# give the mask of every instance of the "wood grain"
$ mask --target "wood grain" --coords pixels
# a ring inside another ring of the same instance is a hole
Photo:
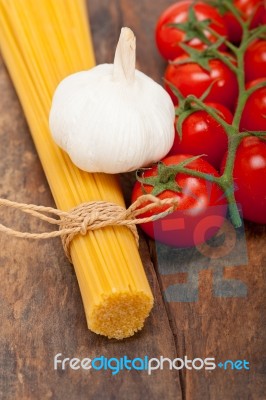
[[[1,299],[0,376],[0,399],[81,399],[89,398],[106,399],[106,389],[110,398],[125,398],[126,393],[132,393],[132,399],[138,399],[149,393],[150,397],[156,399],[162,398],[164,390],[163,382],[168,381],[169,398],[181,398],[178,372],[174,374],[166,370],[159,376],[149,376],[144,373],[122,373],[113,377],[109,371],[104,373],[86,371],[82,373],[75,371],[53,371],[53,356],[60,352],[65,357],[92,358],[97,356],[120,357],[126,355],[130,358],[147,356],[154,357],[161,354],[171,357],[175,352],[175,344],[145,240],[141,242],[141,254],[156,301],[154,309],[143,330],[132,338],[121,342],[98,336],[87,329],[83,308],[75,275],[63,252],[60,240],[35,241],[18,240],[1,235],[0,274]],[[1,149],[0,163],[1,185],[1,196],[19,201],[37,204],[54,205],[47,183],[37,156],[19,103],[5,68],[1,59],[0,64],[0,127]],[[11,224],[23,230],[32,229],[41,230],[42,224],[33,220],[30,226],[26,217],[1,209],[1,222]]]
[[[187,263],[180,258],[172,271],[162,274],[154,244],[141,235],[140,253],[155,297],[155,306],[143,330],[132,338],[122,341],[109,340],[88,331],[75,274],[65,256],[59,239],[39,242],[11,239],[0,235],[0,316],[1,320],[0,337],[0,398],[5,400],[14,399],[65,399],[69,400],[84,399],[140,399],[235,400],[264,399],[266,390],[263,385],[265,374],[262,357],[265,350],[265,268],[266,262],[265,243],[266,233],[264,227],[249,223],[246,227],[248,262],[241,265],[223,267],[224,280],[234,279],[245,284],[248,295],[240,297],[221,297],[215,292],[213,260],[209,261],[193,275],[198,283],[198,295],[195,299],[195,286],[188,285],[187,290],[188,301],[167,301],[162,295],[168,287],[175,284],[186,284],[188,278]],[[2,59],[0,59],[0,196],[14,200],[54,206],[53,200],[39,161],[20,105]],[[92,30],[97,62],[112,62],[116,42],[122,25],[132,27],[137,37],[138,68],[160,82],[165,64],[158,54],[154,40],[154,28],[158,15],[173,1],[166,0],[152,1],[108,0],[88,0]],[[160,357],[179,358],[214,357],[218,361],[245,359],[250,362],[250,371],[226,371],[217,368],[213,371],[156,371],[150,376],[141,371],[123,371],[113,377],[110,371],[54,371],[52,358],[58,353],[62,353],[64,357],[92,358],[97,356],[116,357]],[[24,217],[8,210],[0,209],[1,222],[24,229],[42,230],[42,223]],[[124,174],[121,180],[127,202],[129,203],[134,174]]]
[[[172,328],[175,335],[178,356],[184,358],[186,354],[189,359],[211,357],[215,357],[216,363],[232,360],[248,360],[250,370],[232,371],[230,367],[226,370],[217,368],[213,371],[182,370],[182,376],[181,380],[187,399],[213,399],[217,400],[230,399],[265,399],[265,360],[263,354],[265,354],[265,327],[266,323],[265,312],[265,268],[266,262],[265,241],[266,231],[265,227],[246,223],[246,235],[248,251],[248,264],[222,268],[223,277],[220,282],[229,284],[234,280],[238,283],[243,283],[247,289],[247,294],[242,297],[235,292],[236,297],[220,296],[215,293],[215,269],[212,265],[213,261],[207,263],[199,270],[196,266],[193,275],[193,279],[198,279],[198,295],[195,300],[195,287],[192,283],[188,284],[189,270],[185,273],[185,268],[179,268],[177,264],[171,266],[177,271],[168,275],[163,275],[157,272],[163,292],[168,290],[170,285],[176,285],[175,293],[182,291],[181,286],[187,285],[186,292],[188,300],[184,299],[167,303]]]

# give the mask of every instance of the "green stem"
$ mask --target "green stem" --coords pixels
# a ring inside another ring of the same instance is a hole
[[[189,96],[194,103],[214,118],[218,123],[222,125],[228,137],[228,153],[225,166],[224,171],[221,177],[213,179],[223,190],[227,199],[231,219],[235,227],[241,226],[242,222],[236,202],[234,192],[234,184],[233,173],[234,165],[237,149],[242,139],[247,136],[251,136],[249,132],[243,132],[239,133],[239,127],[243,110],[249,96],[260,87],[264,87],[266,83],[261,83],[247,90],[245,86],[244,59],[246,49],[260,34],[266,31],[266,27],[263,26],[250,33],[249,28],[249,23],[242,20],[233,4],[228,1],[224,1],[228,10],[232,12],[242,27],[242,39],[239,49],[233,45],[228,46],[236,56],[237,62],[236,66],[224,55],[216,49],[212,49],[213,55],[220,59],[225,64],[236,74],[238,84],[239,94],[238,100],[233,120],[232,125],[227,124],[213,109],[205,104],[199,99]],[[221,36],[208,27],[207,29],[219,39]],[[204,177],[204,174],[198,172],[198,177]],[[253,132],[254,136],[261,136],[261,131],[257,135]],[[205,177],[205,179],[210,180],[209,178]]]
[[[203,101],[193,95],[190,95],[186,98],[189,99],[191,103],[194,103],[198,105],[200,109],[204,110],[205,111],[215,119],[226,131],[230,131],[231,133],[231,125],[230,125],[221,117],[219,115],[214,109],[214,108],[211,107],[202,102]]]
[[[243,110],[247,100],[248,96],[246,92],[245,86],[245,82],[243,53],[239,52],[237,56],[238,68],[237,78],[239,95],[237,104],[235,112],[232,123],[232,125],[237,131],[239,128],[239,126]]]
[[[220,178],[220,185],[223,189],[228,202],[229,212],[233,223],[235,227],[240,227],[242,223],[236,203],[234,192],[234,181],[233,176],[234,162],[236,154],[237,149],[243,137],[237,134],[238,135],[233,135],[228,137],[229,142],[228,145],[228,152],[225,166],[223,174]]]
[[[244,55],[248,38],[248,28],[242,20],[235,9],[233,13],[240,23],[243,30],[243,38],[240,48],[236,48],[234,45],[229,46],[234,53],[237,59],[237,64],[236,66],[224,55],[215,48],[211,50],[214,56],[219,59],[233,71],[237,77],[239,92],[239,97],[232,125],[229,124],[215,112],[213,108],[208,106],[199,99],[193,96],[187,96],[191,101],[214,118],[224,129],[228,137],[228,153],[224,171],[222,177],[212,177],[209,175],[197,171],[193,171],[187,168],[182,168],[182,172],[214,182],[220,186],[224,193],[227,199],[230,216],[235,227],[241,226],[242,222],[236,202],[234,192],[234,188],[233,171],[235,158],[237,149],[244,135],[239,135],[239,126],[243,110],[249,94],[245,88],[244,63]],[[208,30],[219,39],[221,36],[210,29]],[[233,8],[235,6],[226,3],[231,12]]]
[[[233,189],[233,183],[234,185],[232,174],[228,174],[226,171],[221,177],[216,177],[210,174],[205,173],[187,168],[187,167],[178,167],[178,173],[182,173],[209,181],[218,185],[223,191],[226,197],[229,211],[231,219],[233,224],[236,228],[241,226],[242,222],[236,202]],[[234,163],[234,155],[232,152],[228,159],[227,166],[228,169],[233,170],[230,166],[233,161]],[[234,148],[236,149],[238,145]]]
[[[177,98],[180,103],[183,103],[184,101],[184,97],[178,88],[175,87],[171,82],[164,78],[163,77],[163,81],[164,81],[166,85],[168,85],[174,94]]]
[[[248,97],[254,92],[258,89],[261,88],[266,87],[266,81],[262,81],[264,82],[259,82],[259,83],[251,87],[247,90],[246,91],[246,92],[248,96]]]
[[[259,27],[254,29],[254,31],[251,35],[244,37],[244,34],[243,36],[241,46],[241,51],[242,49],[245,51],[247,47],[263,33],[266,33],[266,26],[264,25],[263,25]],[[247,32],[248,34],[248,30],[246,30]]]
[[[252,136],[260,138],[265,140],[266,136],[266,132],[264,131],[245,131],[243,132],[239,132],[239,136],[241,136],[241,138],[248,137],[248,136]]]
[[[220,179],[220,177],[216,177],[210,174],[201,172],[196,170],[193,170],[189,168],[185,167],[182,167],[178,168],[178,173],[182,173],[199,178],[215,183],[219,185],[220,186],[222,186]]]
[[[238,10],[232,3],[233,2],[227,1],[225,1],[225,5],[229,12],[230,11],[232,13],[242,27],[243,27],[244,22],[241,17]]]
[[[246,49],[251,42],[256,38],[259,33],[266,29],[266,27],[260,27],[263,29],[257,29],[253,35],[249,36],[249,32],[247,27],[244,22],[242,25],[243,31],[241,44],[239,48],[236,52],[237,62],[237,73],[236,73],[238,84],[239,92],[239,96],[232,124],[235,129],[238,130],[241,119],[242,114],[247,100],[252,93],[259,88],[266,86],[266,83],[261,83],[247,90],[245,86],[244,58]]]
[[[227,57],[223,54],[218,51],[219,50],[214,49],[212,50],[214,57],[222,61],[225,65],[227,65],[230,70],[236,74],[238,73],[238,68],[229,60],[231,59]]]
[[[185,103],[192,106],[196,105],[198,109],[206,111],[212,118],[224,128],[228,138],[228,153],[223,174],[218,177],[188,168],[185,164],[178,166],[176,173],[183,173],[215,183],[222,189],[227,199],[231,220],[235,227],[241,226],[242,222],[236,202],[234,191],[234,181],[233,174],[235,159],[238,147],[242,140],[248,136],[254,136],[262,138],[266,138],[266,132],[239,132],[239,128],[242,114],[248,97],[256,90],[261,87],[265,87],[266,83],[260,83],[248,89],[245,86],[244,58],[247,47],[260,35],[266,31],[266,26],[262,26],[253,30],[249,29],[251,18],[247,21],[243,21],[238,11],[230,0],[224,0],[223,5],[233,14],[240,24],[242,28],[242,38],[239,48],[230,43],[220,35],[208,26],[202,27],[199,36],[202,41],[206,43],[208,39],[202,39],[202,34],[207,30],[219,40],[227,45],[234,54],[237,62],[236,66],[232,62],[225,54],[219,52],[217,48],[221,45],[218,42],[217,47],[211,45],[206,54],[207,58],[209,57],[218,58],[234,72],[237,78],[239,95],[232,124],[228,124],[213,108],[205,104],[202,98],[200,99],[192,95],[187,96]],[[191,54],[192,60],[194,56]],[[174,176],[170,176],[174,179]]]
[[[235,199],[234,194],[228,194],[226,196],[228,204],[229,214],[234,227],[238,228],[242,226],[242,222],[237,205]]]
[[[226,39],[224,39],[223,43],[235,54],[238,49],[238,48]],[[221,35],[209,26],[207,28],[206,26],[206,30],[218,39],[222,38],[221,37]]]
[[[221,178],[225,187],[227,186],[227,189],[233,182],[233,174],[234,162],[237,149],[242,139],[241,135],[237,134],[237,135],[230,136],[228,139],[229,143],[228,144],[228,151],[227,158],[224,170],[224,172]]]
[[[246,92],[245,83],[244,60],[244,56],[249,33],[248,27],[240,17],[240,23],[242,27],[242,38],[240,46],[235,54],[237,59],[237,71],[236,75],[238,83],[239,96],[233,120],[232,125],[235,129],[239,130],[239,126],[243,110],[246,103],[248,97]]]

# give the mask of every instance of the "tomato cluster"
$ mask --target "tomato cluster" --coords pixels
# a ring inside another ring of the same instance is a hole
[[[230,3],[234,9],[216,7],[208,1],[181,0],[166,9],[158,19],[155,32],[156,43],[160,53],[168,62],[164,75],[165,87],[176,106],[177,114],[175,123],[176,134],[173,146],[169,154],[162,162],[166,165],[176,165],[186,158],[202,155],[206,158],[193,161],[187,165],[188,169],[209,173],[215,177],[223,174],[228,155],[229,135],[224,126],[205,109],[195,107],[183,117],[181,132],[178,122],[185,111],[183,107],[187,96],[193,95],[217,113],[222,120],[237,127],[239,132],[250,132],[250,136],[245,135],[236,150],[232,172],[234,181],[235,199],[241,204],[244,218],[259,223],[266,223],[266,142],[264,137],[266,129],[266,85],[262,86],[266,79],[266,44],[265,33],[251,41],[245,46],[245,28],[240,20],[249,22],[249,32],[266,23],[266,11],[262,0],[234,0]],[[198,244],[200,240],[195,239],[195,224],[207,218],[210,208],[215,205],[219,208],[215,217],[224,215],[224,196],[216,181],[206,183],[203,178],[182,173],[177,173],[174,179],[179,191],[172,191],[168,188],[156,195],[160,198],[177,197],[180,203],[178,210],[183,213],[185,224],[189,227],[182,239],[170,239],[159,230],[159,222],[143,224],[142,229],[151,236],[172,245],[189,246]],[[158,174],[158,165],[142,172],[142,181],[136,182],[132,197],[133,201],[145,193],[153,193],[154,189],[147,178]],[[231,51],[232,47],[244,49],[242,68],[235,53]],[[220,219],[207,220],[217,229]],[[236,115],[239,109],[239,102],[244,104],[239,119]],[[207,57],[210,48],[215,49],[211,57]],[[152,211],[153,215],[160,212],[162,207]],[[206,60],[202,62],[201,53],[206,54]],[[255,137],[253,132],[261,132],[261,136]],[[253,86],[263,83],[259,87],[252,91]],[[239,73],[243,75],[241,88]],[[235,68],[230,67],[228,60]],[[246,96],[243,101],[243,90]],[[206,233],[205,240],[210,236]]]

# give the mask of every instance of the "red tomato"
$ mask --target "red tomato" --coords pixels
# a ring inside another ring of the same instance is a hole
[[[255,90],[248,99],[245,105],[242,115],[240,123],[240,131],[266,131],[266,87]],[[250,88],[260,82],[264,82],[266,80],[262,78],[248,83],[246,88]]]
[[[175,182],[182,188],[182,192],[177,192],[167,189],[156,196],[161,199],[172,198],[178,199],[178,209],[172,213],[156,221],[141,224],[141,228],[151,237],[160,242],[177,247],[191,247],[202,243],[214,235],[222,224],[226,213],[226,201],[220,188],[215,184],[202,179],[179,173],[174,178]],[[204,160],[198,159],[187,165],[187,168],[200,171],[218,176],[217,171],[208,163]],[[174,155],[166,158],[162,160],[163,164],[168,165],[175,165],[192,156],[186,155]],[[139,197],[143,195],[142,184],[137,181],[133,189],[132,198],[133,203]],[[158,176],[158,167],[156,166],[144,171],[142,177]],[[148,217],[166,210],[168,206],[159,207],[140,216],[141,217]],[[144,184],[146,192],[151,193],[153,186]]]
[[[264,8],[262,15],[262,19],[261,24],[263,24],[261,25],[266,24],[266,8]]]
[[[250,27],[254,28],[263,22],[263,16],[264,10],[263,0],[234,0],[233,3],[239,10],[243,19],[246,20],[253,15],[253,18]],[[224,22],[227,28],[229,40],[235,44],[239,44],[241,40],[242,36],[242,30],[241,26],[237,20],[232,14],[231,12],[227,12],[224,16]]]
[[[223,156],[227,150],[228,142],[227,135],[223,127],[219,124],[205,111],[195,111],[185,119],[182,125],[182,141],[176,131],[174,143],[172,149],[170,150],[170,154],[178,154],[178,153],[198,155],[205,154],[204,160],[208,161],[211,164],[217,169],[220,167]],[[226,122],[231,123],[233,118],[231,112],[223,105],[216,103],[205,103],[208,105],[219,111],[221,116]]]
[[[245,55],[245,78],[247,82],[257,79],[262,78],[266,78],[266,40],[255,40],[247,49]]]
[[[242,140],[237,150],[234,166],[233,174],[236,187],[235,196],[238,203],[241,204],[244,218],[251,221],[264,224],[266,221],[266,187],[265,183],[266,171],[266,143],[263,141],[255,137],[247,137]],[[223,170],[225,163],[225,159],[223,161],[222,168]]]
[[[184,53],[184,51],[179,45],[180,42],[184,42],[186,36],[186,32],[168,25],[172,23],[183,23],[187,21],[189,8],[194,2],[191,0],[186,0],[175,3],[164,11],[161,15],[157,23],[155,33],[157,46],[162,56],[166,59],[172,60],[178,56]],[[218,13],[215,8],[200,1],[194,5],[194,9],[196,16],[199,21],[209,19],[211,20],[210,27],[222,36],[227,36],[227,32],[223,22],[223,18]],[[193,38],[186,43],[194,48],[200,48],[207,47],[197,38]],[[215,42],[217,39],[206,31],[206,36],[211,42]]]
[[[165,80],[173,84],[181,93],[185,97],[192,94],[199,98],[203,94],[213,81],[215,81],[208,95],[205,100],[211,102],[220,103],[232,110],[234,109],[238,94],[238,83],[235,75],[221,60],[213,59],[209,61],[210,72],[204,69],[196,63],[192,62],[178,65],[176,64],[169,64],[165,72]],[[175,105],[179,102],[167,84],[165,86]],[[186,54],[175,59],[175,63],[187,58]]]

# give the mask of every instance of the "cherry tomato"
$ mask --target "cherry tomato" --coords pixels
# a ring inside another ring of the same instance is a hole
[[[241,205],[244,218],[251,221],[264,224],[266,221],[266,187],[265,183],[266,171],[266,143],[255,136],[244,138],[238,147],[235,160],[233,174],[236,187],[235,196],[237,202]],[[222,169],[224,168],[225,162],[224,158],[222,165]]]
[[[266,8],[264,8],[262,15],[262,19],[261,24],[263,24],[261,25],[266,24]]]
[[[247,49],[245,55],[245,78],[247,82],[257,79],[262,78],[266,78],[266,40],[255,40]]]
[[[174,143],[169,154],[181,154],[179,153],[198,155],[205,154],[204,160],[206,160],[216,168],[219,168],[223,157],[226,152],[228,144],[227,134],[222,126],[212,117],[205,111],[196,111],[191,114],[183,121],[182,128],[182,137],[181,141],[177,131],[176,133]],[[231,123],[233,118],[231,112],[223,105],[216,103],[205,103],[208,105],[218,111],[219,111],[220,115],[226,122]]]
[[[156,196],[161,199],[174,198],[178,199],[178,209],[172,213],[158,220],[141,224],[141,227],[148,236],[160,242],[177,247],[191,247],[202,243],[214,235],[223,223],[227,208],[225,199],[221,190],[217,184],[209,182],[201,178],[193,177],[183,173],[178,173],[173,179],[180,187],[182,191],[178,192],[167,189]],[[188,164],[187,168],[218,176],[217,171],[207,162],[199,158]],[[141,183],[137,181],[133,189],[132,198],[132,203],[143,194],[143,189],[150,194],[153,190],[153,186]],[[192,156],[186,155],[173,155],[162,160],[163,164],[168,166],[177,164],[187,159]],[[140,217],[148,217],[157,214],[166,210],[170,206],[159,206],[154,209],[142,214]],[[156,166],[144,171],[142,177],[151,177],[158,176],[158,167]]]
[[[266,87],[258,89],[250,95],[245,105],[242,115],[240,123],[240,131],[266,131]],[[258,83],[266,81],[266,79],[261,78],[250,82],[245,87],[250,88]]]
[[[165,72],[165,80],[173,84],[181,93],[185,97],[192,93],[194,95],[199,98],[214,81],[215,81],[208,95],[205,100],[211,102],[220,103],[232,110],[234,109],[238,94],[238,84],[235,74],[221,61],[217,59],[213,59],[208,62],[211,71],[204,70],[201,66],[194,62],[190,62],[185,64],[169,64]],[[168,85],[166,84],[165,86],[175,105],[179,102]],[[188,57],[185,54],[175,59],[175,63],[182,61]]]
[[[263,0],[234,0],[233,3],[238,10],[239,10],[244,21],[253,15],[252,22],[251,20],[250,28],[254,28],[263,22],[263,16],[264,10]],[[235,44],[239,44],[241,40],[242,36],[242,29],[240,24],[235,17],[231,12],[227,12],[224,16],[224,22],[227,28],[229,40]]]
[[[173,4],[162,13],[157,23],[155,33],[157,46],[162,56],[166,59],[172,60],[178,56],[184,53],[184,51],[179,45],[180,42],[184,42],[186,38],[186,34],[183,30],[169,26],[169,24],[176,23],[183,23],[187,21],[188,17],[188,11],[190,7],[194,2],[191,0],[185,0]],[[227,36],[227,31],[224,25],[222,17],[218,13],[215,8],[200,1],[193,6],[197,19],[200,21],[208,19],[212,21],[209,26],[218,33],[223,36]],[[193,38],[187,42],[188,45],[197,48],[207,47],[197,38]],[[211,42],[215,42],[217,40],[215,36],[207,32],[206,31],[206,36]]]

